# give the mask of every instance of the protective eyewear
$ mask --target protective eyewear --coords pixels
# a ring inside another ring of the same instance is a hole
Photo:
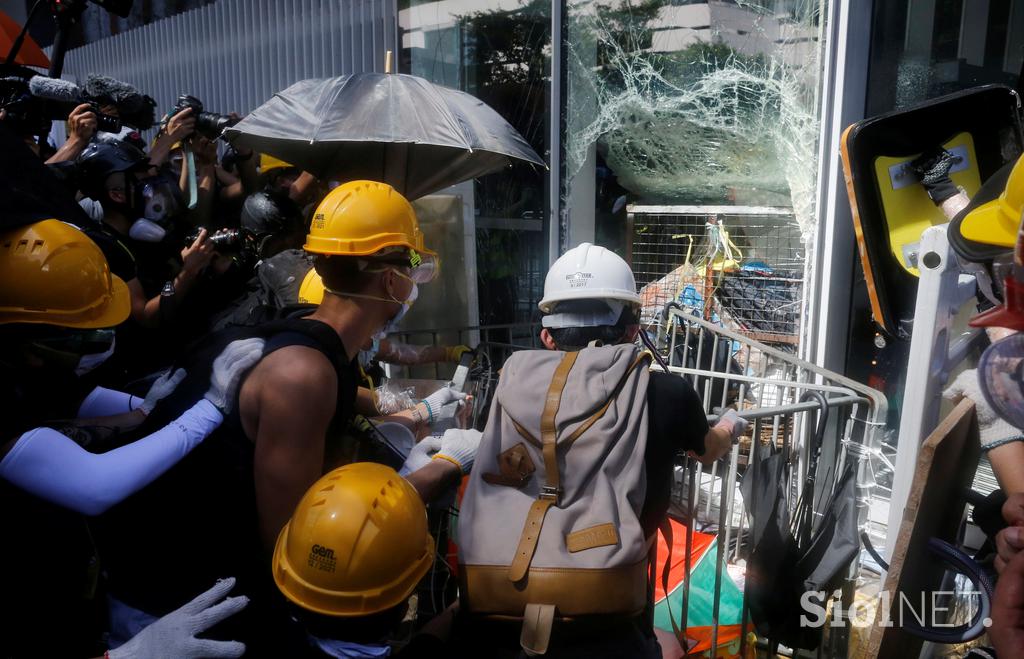
[[[398,266],[409,268],[409,273],[400,273],[418,284],[428,283],[437,278],[440,270],[440,263],[438,257],[432,254],[422,254],[410,249],[401,255],[397,254],[385,259],[376,260],[368,263],[368,267],[364,272],[380,272],[382,266]]]

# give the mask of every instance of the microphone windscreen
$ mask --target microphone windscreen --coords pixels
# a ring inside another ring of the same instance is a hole
[[[29,90],[32,95],[40,98],[62,102],[77,104],[83,102],[81,92],[78,86],[71,82],[39,75],[35,75],[29,81]]]

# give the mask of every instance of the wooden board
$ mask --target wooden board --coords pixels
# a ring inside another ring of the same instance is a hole
[[[921,447],[910,492],[884,588],[889,593],[892,610],[893,626],[884,628],[877,617],[873,626],[867,657],[905,659],[919,657],[923,641],[898,628],[900,593],[905,594],[908,602],[921,602],[921,594],[940,589],[946,567],[928,553],[927,540],[934,536],[954,543],[965,507],[963,493],[970,485],[977,467],[979,455],[978,427],[973,402],[964,398],[927,438]]]

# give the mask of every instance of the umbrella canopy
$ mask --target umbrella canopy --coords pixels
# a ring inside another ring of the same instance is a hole
[[[50,64],[50,59],[27,33],[13,62],[14,64],[37,67],[47,69]],[[14,42],[21,31],[21,27],[5,12],[0,11],[0,59],[5,60]]]
[[[411,200],[463,181],[499,170],[516,159],[544,166],[542,159],[513,127],[485,103],[463,92],[435,85],[414,75],[363,73],[333,78],[303,80],[278,93],[223,134],[234,145],[249,148],[277,157],[321,178],[344,180],[369,179],[389,183]]]
[[[685,602],[686,558],[686,526],[672,519],[668,519],[673,528],[671,561],[668,579],[668,592],[664,589],[662,576],[668,545],[665,536],[659,532],[657,537],[654,624],[664,631],[673,632],[671,617],[680,618],[682,607],[687,605],[687,638],[697,643],[688,651],[693,655],[710,650],[716,620],[714,616],[714,600],[716,573],[717,540],[715,536],[694,531],[689,554],[691,567],[689,601]],[[726,649],[739,639],[741,632],[743,595],[729,574],[723,570],[721,584],[718,624],[718,649],[714,657],[732,656],[737,653]]]

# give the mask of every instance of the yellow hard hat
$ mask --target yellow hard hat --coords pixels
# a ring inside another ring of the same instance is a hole
[[[428,531],[425,507],[415,489],[392,468],[375,463],[354,463],[337,469],[324,476],[306,492],[290,520],[279,534],[273,557],[273,576],[278,587],[289,600],[306,610],[325,615],[343,617],[367,616],[393,608],[406,600],[433,563],[434,543]]]
[[[124,281],[111,274],[107,260],[97,245],[78,229],[61,221],[49,219],[0,233],[0,323],[43,323],[81,329],[109,328],[118,325],[128,317],[131,307],[129,291]]]
[[[960,226],[961,235],[971,241],[1010,248],[1016,246],[1018,233],[1020,229],[1022,209],[1024,209],[1024,155],[1015,164],[1008,178],[1005,189],[999,197],[974,209],[965,216]]]
[[[267,154],[261,153],[260,155],[259,168],[261,175],[273,169],[282,168],[291,168],[293,165],[275,157]]]
[[[298,303],[314,304],[318,305],[322,302],[325,292],[325,288],[321,277],[314,268],[311,268],[304,278],[299,288],[298,299]]]
[[[437,256],[433,251],[426,249],[415,212],[408,200],[388,184],[364,180],[343,183],[330,192],[316,209],[304,249],[308,252],[327,255],[368,256],[390,247],[407,247],[421,256]]]

